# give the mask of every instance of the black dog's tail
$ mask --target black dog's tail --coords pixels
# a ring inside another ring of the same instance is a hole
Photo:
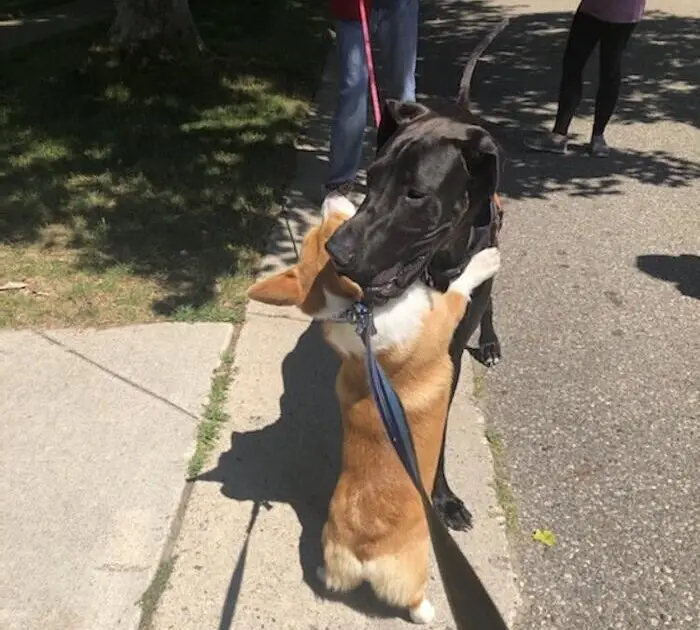
[[[504,29],[510,21],[508,17],[498,24],[486,35],[475,49],[471,53],[462,75],[457,100],[457,104],[466,111],[470,112],[470,91],[473,74],[478,60],[493,41]]]

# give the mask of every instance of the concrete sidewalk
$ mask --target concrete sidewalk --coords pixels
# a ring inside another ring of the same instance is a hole
[[[0,627],[4,630],[135,630],[141,615],[139,601],[153,579],[181,501],[189,457],[194,449],[197,424],[209,393],[211,376],[233,336],[230,324],[185,324],[167,323],[98,331],[0,331]]]
[[[377,603],[367,588],[342,599],[329,599],[314,574],[321,561],[320,534],[339,468],[340,422],[334,391],[337,358],[323,342],[317,328],[295,310],[249,304],[246,323],[237,343],[230,409],[234,424],[219,443],[217,456],[194,487],[174,555],[174,568],[154,619],[154,630],[263,629],[409,628],[409,623]],[[508,552],[503,516],[492,487],[493,469],[482,418],[471,401],[472,373],[467,361],[453,409],[448,440],[448,473],[456,491],[466,499],[474,512],[476,524],[472,533],[455,535],[505,615],[511,621],[519,601]],[[288,225],[281,221],[263,265],[264,274],[296,260],[289,228],[298,240],[317,219],[330,117],[335,91],[330,60],[317,99],[317,109],[305,138],[300,141],[298,174],[289,196]],[[449,610],[435,569],[429,591],[438,610],[434,628],[452,628]]]

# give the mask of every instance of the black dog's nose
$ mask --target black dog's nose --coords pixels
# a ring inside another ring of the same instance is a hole
[[[332,238],[326,243],[326,249],[336,269],[340,272],[347,270],[351,266],[355,259],[355,254],[349,247],[345,246],[336,239]]]

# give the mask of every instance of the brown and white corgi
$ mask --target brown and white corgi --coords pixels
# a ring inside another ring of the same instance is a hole
[[[344,196],[333,193],[324,200],[322,224],[311,229],[302,242],[299,262],[289,269],[255,283],[248,291],[249,298],[264,303],[297,307],[316,320],[323,321],[324,337],[342,358],[336,385],[343,421],[342,469],[332,498],[322,540],[325,566],[318,573],[328,589],[348,592],[368,580],[378,597],[391,605],[408,609],[414,623],[428,623],[434,618],[434,608],[426,598],[429,564],[429,536],[421,500],[387,437],[370,392],[364,364],[365,349],[353,325],[330,320],[363,296],[361,288],[335,271],[324,246],[336,229],[356,211],[354,205]],[[452,373],[448,349],[454,330],[464,315],[472,290],[499,271],[500,255],[496,247],[480,251],[443,295],[418,281],[401,296],[374,310],[376,333],[372,340],[375,353],[403,404],[416,448],[422,482],[426,488],[432,489],[448,407]]]

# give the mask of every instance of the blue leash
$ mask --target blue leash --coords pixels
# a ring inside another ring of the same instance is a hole
[[[415,448],[403,405],[375,356],[372,347],[371,338],[376,333],[370,308],[361,302],[356,302],[346,311],[333,320],[353,324],[366,349],[365,361],[370,390],[389,438],[406,471],[421,496],[436,558],[449,604],[458,630],[508,630],[504,620],[476,573],[442,522],[426,493],[420,478]]]
[[[375,358],[373,353],[371,340],[376,331],[373,323],[371,310],[362,303],[358,302],[351,307],[352,321],[355,325],[357,333],[362,340],[366,348],[365,363],[372,395],[388,435],[404,467],[416,486],[422,486],[418,469],[417,458],[411,433],[407,423],[405,411],[401,402],[381,366]]]

